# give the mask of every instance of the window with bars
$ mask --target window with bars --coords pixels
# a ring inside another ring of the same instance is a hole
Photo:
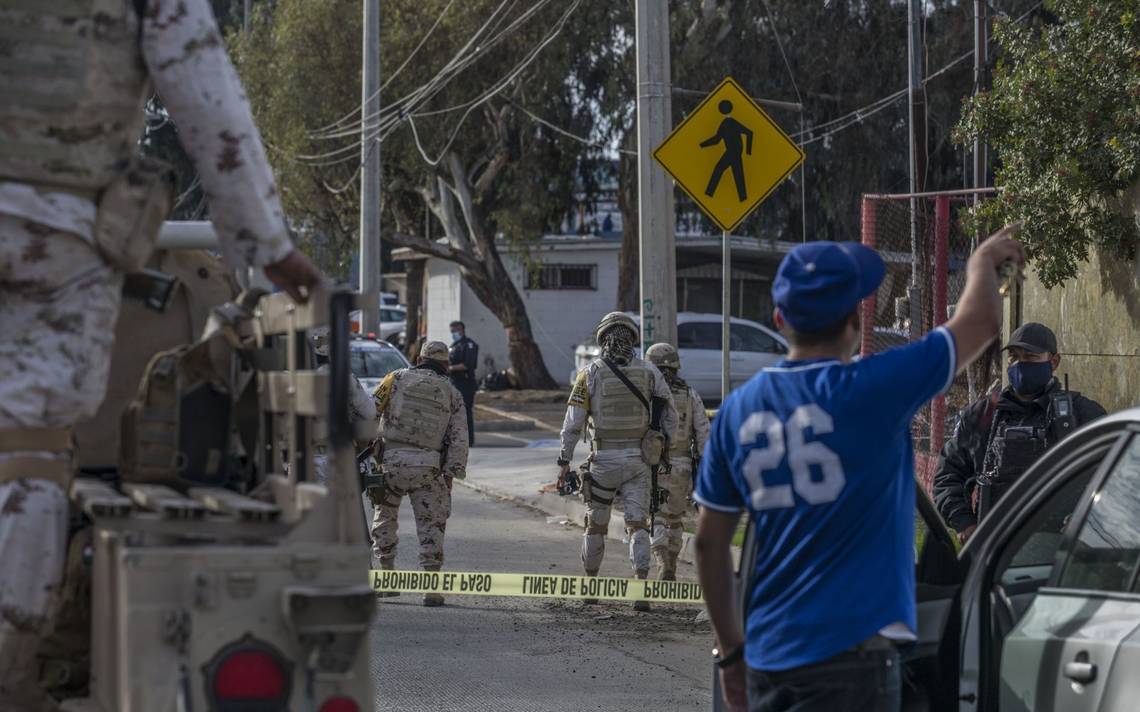
[[[597,288],[597,264],[543,264],[535,269],[529,270],[527,288],[531,290],[592,290]]]

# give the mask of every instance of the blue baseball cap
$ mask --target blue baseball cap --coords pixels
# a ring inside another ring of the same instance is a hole
[[[798,245],[785,256],[778,269],[772,289],[773,300],[787,324],[799,332],[819,331],[837,322],[851,312],[861,300],[872,294],[883,280],[886,269],[883,260],[875,250],[853,242],[818,241]]]

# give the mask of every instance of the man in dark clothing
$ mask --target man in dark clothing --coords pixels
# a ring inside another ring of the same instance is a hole
[[[992,505],[1028,467],[1072,429],[1105,415],[1105,410],[1098,403],[1075,392],[1070,392],[1072,418],[1066,423],[1064,398],[1066,393],[1054,374],[1060,362],[1056,338],[1051,330],[1039,323],[1026,323],[1014,331],[1007,346],[1009,386],[969,405],[961,414],[953,437],[945,443],[934,479],[934,497],[937,508],[948,525],[958,532],[959,539],[964,542],[971,536],[979,520],[978,514],[983,492],[987,503]]]
[[[469,433],[469,445],[474,445],[474,430],[473,403],[478,384],[476,377],[476,371],[478,360],[478,344],[465,336],[465,325],[460,321],[453,321],[450,325],[452,343],[449,349],[449,375],[452,383],[462,395],[467,413],[467,422]]]

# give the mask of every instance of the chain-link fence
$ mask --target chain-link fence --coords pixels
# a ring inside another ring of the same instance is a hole
[[[964,287],[966,262],[976,237],[964,229],[962,219],[976,200],[988,197],[992,190],[900,195],[864,195],[862,205],[862,243],[878,250],[887,265],[887,274],[879,290],[862,304],[864,331],[861,353],[869,354],[906,343],[922,336],[947,320]],[[938,397],[918,412],[912,427],[917,473],[929,492],[938,454],[947,436],[952,430],[957,413],[989,387],[994,365],[991,359],[983,359],[979,365],[958,376],[946,396]]]

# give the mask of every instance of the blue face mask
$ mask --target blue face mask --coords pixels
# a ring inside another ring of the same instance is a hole
[[[1028,395],[1036,395],[1044,391],[1052,379],[1053,369],[1051,362],[1046,361],[1042,362],[1020,362],[1012,364],[1007,371],[1011,385],[1017,393]]]
[[[462,334],[460,332],[456,331],[452,331],[451,334],[452,340],[453,342],[457,342],[462,338]]]

